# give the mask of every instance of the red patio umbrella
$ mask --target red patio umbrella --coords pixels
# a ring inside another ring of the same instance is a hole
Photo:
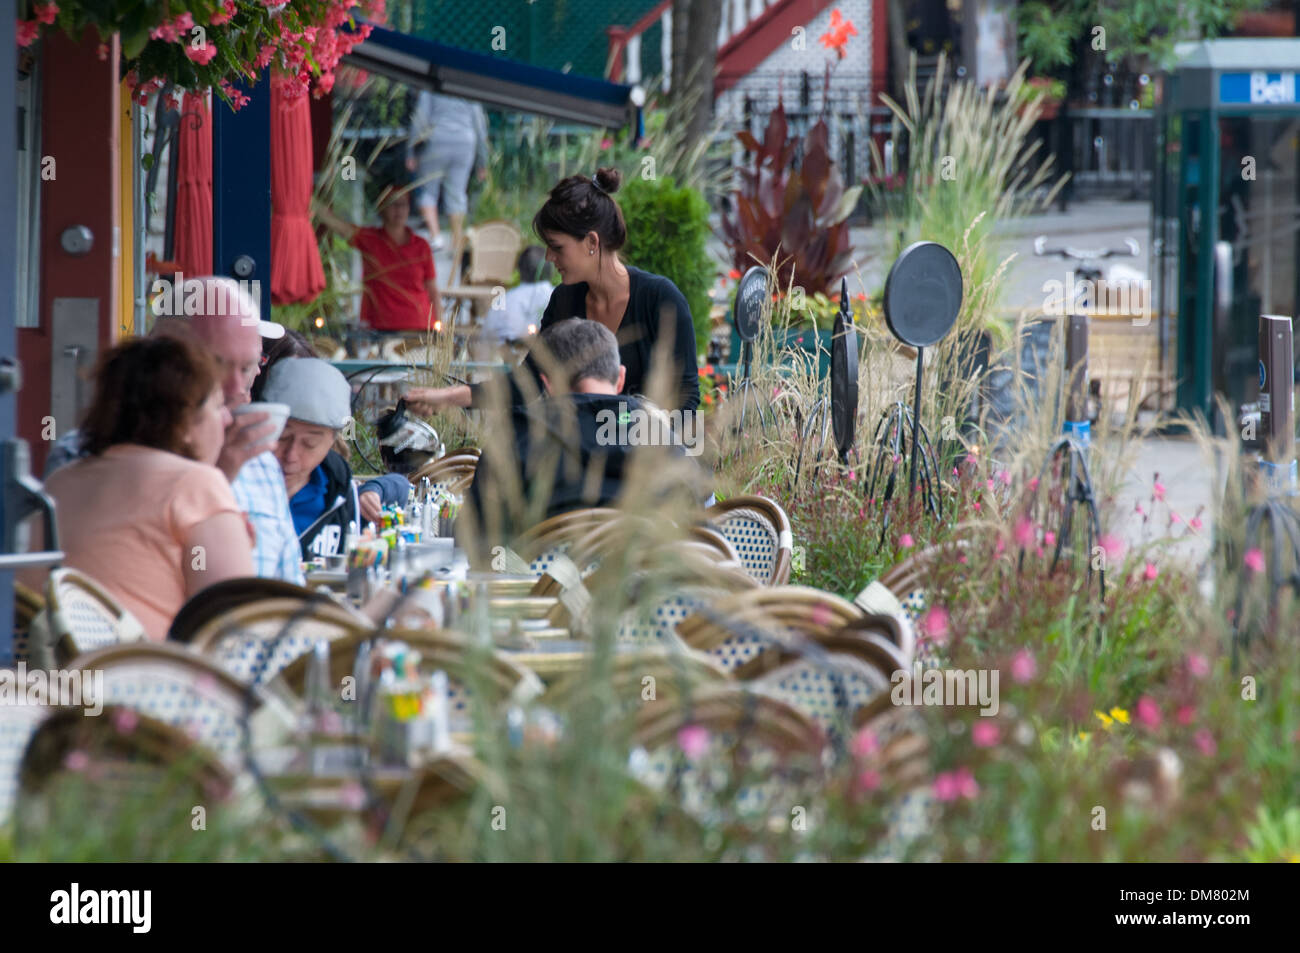
[[[306,95],[285,94],[289,84],[277,77],[272,80],[271,177],[272,210],[271,231],[271,290],[273,302],[280,304],[311,301],[325,288],[325,279],[314,230],[310,218],[310,206],[313,188],[312,171],[312,140],[309,103]]]
[[[213,244],[212,127],[206,96],[187,92],[183,99],[177,138],[176,169],[177,182],[173,258],[184,274],[192,276],[212,274]]]

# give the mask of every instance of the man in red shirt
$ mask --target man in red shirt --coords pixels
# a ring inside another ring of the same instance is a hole
[[[329,208],[318,209],[318,218],[325,225],[340,234],[363,255],[363,296],[361,322],[378,331],[431,331],[438,320],[438,296],[435,267],[429,244],[406,226],[410,211],[409,191],[391,185],[380,195],[378,213],[383,224],[379,227],[357,226],[338,218]]]

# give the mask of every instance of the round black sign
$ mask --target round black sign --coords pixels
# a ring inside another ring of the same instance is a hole
[[[733,321],[740,339],[745,342],[753,342],[758,336],[765,304],[767,299],[768,271],[764,266],[756,265],[746,271],[738,286],[733,312]]]
[[[831,352],[831,407],[833,432],[841,458],[845,457],[852,448],[855,439],[858,402],[858,362],[859,356],[858,339],[855,328],[842,300],[841,309],[834,322]],[[846,297],[846,290],[841,296]]]
[[[962,303],[963,283],[959,265],[950,251],[937,242],[921,241],[913,244],[904,250],[890,270],[885,286],[884,311],[888,327],[899,340],[912,347],[929,347],[942,339],[956,321]]]

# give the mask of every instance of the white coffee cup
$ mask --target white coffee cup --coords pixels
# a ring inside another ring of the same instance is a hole
[[[277,441],[282,432],[291,410],[289,404],[269,402],[252,402],[234,409],[231,414],[237,417],[248,414],[267,413],[270,418],[261,425],[274,424],[275,430],[261,442]]]

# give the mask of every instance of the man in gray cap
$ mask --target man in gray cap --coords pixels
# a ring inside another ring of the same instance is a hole
[[[348,523],[375,520],[384,504],[406,504],[411,485],[400,473],[373,478],[357,489],[347,460],[332,449],[338,435],[351,421],[351,388],[341,372],[325,361],[314,358],[292,358],[277,362],[269,370],[261,399],[290,406],[289,418],[274,452],[282,470],[291,511],[304,559],[343,554]]]

